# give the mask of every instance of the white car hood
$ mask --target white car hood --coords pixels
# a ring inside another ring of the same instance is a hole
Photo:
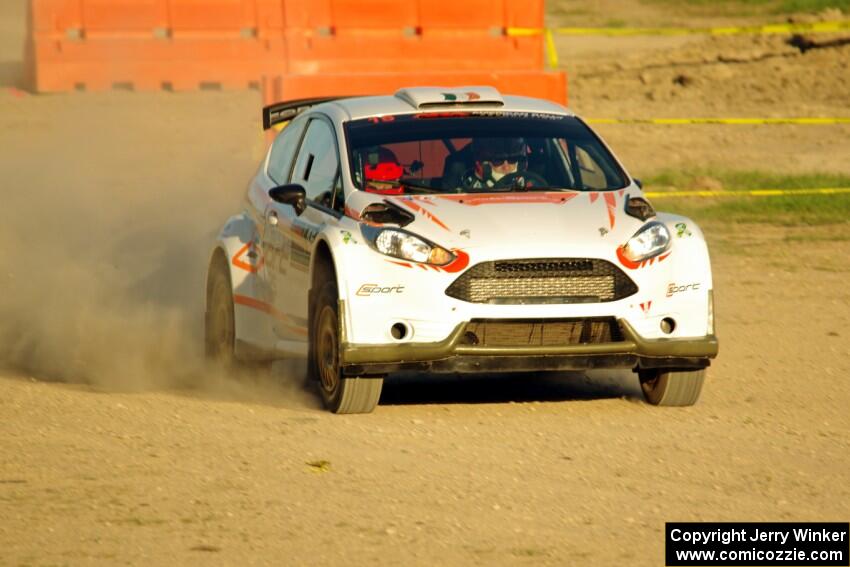
[[[390,197],[385,199],[415,214],[416,220],[404,228],[446,248],[466,250],[478,249],[478,257],[612,257],[617,247],[625,243],[643,223],[625,214],[624,207],[628,194],[623,190],[606,192],[544,192]]]

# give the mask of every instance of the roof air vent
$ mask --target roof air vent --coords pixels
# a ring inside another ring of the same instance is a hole
[[[468,87],[425,87],[403,88],[396,92],[395,96],[417,109],[433,107],[456,106],[471,104],[493,106],[504,106],[504,101],[499,91],[492,87],[486,86],[470,86]]]

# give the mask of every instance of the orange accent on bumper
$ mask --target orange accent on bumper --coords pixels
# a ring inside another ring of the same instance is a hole
[[[622,245],[617,248],[616,254],[619,261],[625,267],[632,270],[644,267],[648,265],[652,265],[656,260],[660,263],[668,257],[669,257],[672,251],[662,255],[638,262],[633,261],[626,257],[623,250],[624,247]]]
[[[408,263],[385,259],[387,262],[408,268],[416,266],[424,270],[431,269],[439,272],[456,273],[466,268],[469,264],[469,255],[460,249],[453,249],[452,252],[455,256],[454,260],[447,264],[442,266],[415,262]]]
[[[469,255],[463,251],[458,249],[453,249],[452,251],[455,255],[455,259],[447,265],[440,267],[443,271],[450,273],[456,273],[466,268],[469,264]]]

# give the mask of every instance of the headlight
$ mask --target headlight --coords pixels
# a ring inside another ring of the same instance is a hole
[[[397,258],[422,263],[437,265],[446,265],[455,258],[452,253],[411,233],[400,229],[373,227],[361,223],[361,231],[365,239],[374,249],[383,254]]]
[[[623,248],[624,255],[630,260],[637,262],[653,257],[663,252],[669,247],[671,239],[669,231],[665,225],[659,222],[653,222],[646,225],[633,236],[626,244]]]

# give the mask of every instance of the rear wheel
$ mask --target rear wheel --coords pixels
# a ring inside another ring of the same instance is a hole
[[[656,370],[639,372],[639,377],[644,396],[649,404],[661,406],[690,406],[696,403],[700,395],[705,376],[705,369],[690,371],[668,371]]]
[[[326,282],[316,299],[312,329],[311,365],[313,373],[318,379],[320,392],[326,407],[334,413],[367,413],[372,412],[379,400],[383,383],[383,377],[344,377],[341,372],[339,363],[340,357],[338,301],[336,285],[332,282]]]
[[[235,327],[234,306],[229,271],[226,264],[220,256],[216,256],[210,268],[207,287],[207,300],[205,316],[205,352],[208,359],[224,366],[230,366],[234,365]]]

